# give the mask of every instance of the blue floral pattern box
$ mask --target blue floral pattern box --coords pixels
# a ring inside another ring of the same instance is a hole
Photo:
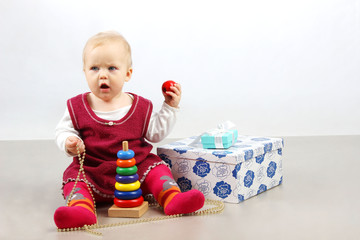
[[[263,192],[282,183],[283,176],[282,171],[282,151],[284,144],[283,139],[279,138],[260,137],[250,136],[238,136],[237,142],[231,147],[225,150],[215,149],[204,149],[200,143],[193,145],[194,137],[180,140],[157,148],[157,153],[171,168],[174,177],[182,191],[187,191],[193,189],[197,189],[201,191],[207,199],[221,200],[225,202],[238,203]]]

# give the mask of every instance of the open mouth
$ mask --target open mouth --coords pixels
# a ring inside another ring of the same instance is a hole
[[[109,89],[110,88],[106,83],[102,83],[100,86],[101,89]]]

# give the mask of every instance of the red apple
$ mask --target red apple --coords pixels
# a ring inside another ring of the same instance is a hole
[[[162,86],[162,90],[165,94],[166,91],[172,91],[170,88],[170,87],[175,85],[177,83],[171,80],[167,80],[169,81],[164,82]]]

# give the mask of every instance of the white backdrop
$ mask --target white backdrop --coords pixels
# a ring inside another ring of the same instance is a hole
[[[54,135],[54,128],[65,110],[66,99],[88,90],[82,71],[81,53],[86,40],[95,33],[105,30],[116,30],[124,35],[130,43],[133,50],[134,72],[132,80],[125,87],[125,91],[134,92],[152,100],[155,110],[159,109],[163,100],[160,90],[163,81],[172,79],[181,83],[183,88],[182,109],[176,127],[169,137],[183,137],[199,134],[225,120],[231,120],[236,123],[240,134],[276,136],[303,135],[337,135],[360,134],[360,0],[314,0],[290,1],[286,0],[230,1],[203,1],[189,0],[175,1],[65,0],[52,1],[46,0],[0,0],[0,46],[1,100],[0,140],[33,139],[51,139]]]

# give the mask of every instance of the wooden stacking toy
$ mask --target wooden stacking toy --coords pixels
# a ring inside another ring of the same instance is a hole
[[[124,150],[120,150],[117,154],[118,159],[117,160],[115,191],[114,205],[108,210],[108,217],[140,217],[147,211],[148,207],[148,203],[143,199],[142,195],[142,191],[140,187],[139,177],[137,173],[137,169],[135,157],[135,153],[128,148],[128,141],[123,141],[122,145]]]

